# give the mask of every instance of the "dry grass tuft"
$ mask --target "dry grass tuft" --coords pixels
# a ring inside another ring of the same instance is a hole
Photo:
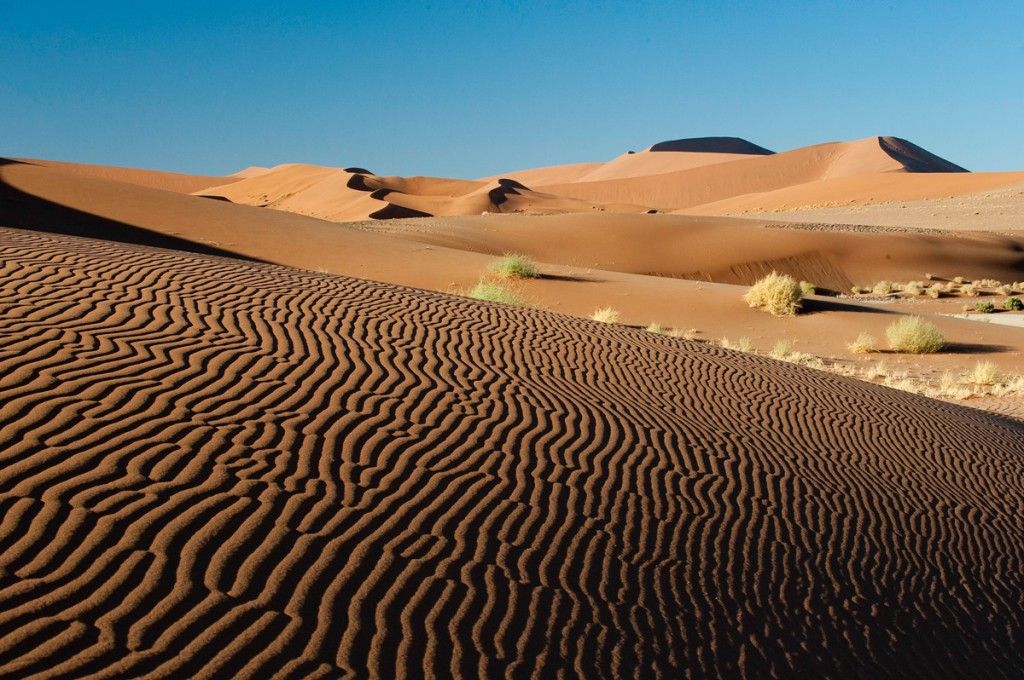
[[[611,307],[597,308],[591,316],[591,320],[602,323],[613,324],[618,324],[620,320],[620,315],[618,311]]]
[[[894,322],[887,327],[885,333],[891,349],[895,352],[902,353],[918,354],[933,353],[938,351],[944,346],[944,339],[940,331],[932,324],[917,316],[908,316]]]
[[[764,310],[775,316],[794,316],[800,310],[802,293],[799,284],[790,276],[773,271],[772,273],[764,277],[753,284],[744,296],[744,300],[752,307]]]
[[[866,332],[862,332],[855,340],[847,345],[848,350],[854,353],[872,353],[877,351],[875,338]]]
[[[970,378],[970,382],[977,385],[983,385],[990,386],[999,383],[1001,378],[1001,374],[998,367],[994,362],[988,361],[978,361],[975,366]]]

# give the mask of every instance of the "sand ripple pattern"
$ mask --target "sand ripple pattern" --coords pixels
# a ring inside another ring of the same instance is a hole
[[[1024,677],[1024,428],[1008,419],[717,348],[532,310],[512,309],[347,277],[0,228],[0,677],[89,678],[754,677]]]

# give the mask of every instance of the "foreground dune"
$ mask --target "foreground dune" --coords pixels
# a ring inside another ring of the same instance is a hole
[[[1020,677],[1020,624],[1024,605],[1024,426],[1015,421],[727,350],[546,313],[477,303],[435,293],[255,263],[2,228],[0,296],[0,507],[0,673],[20,677],[444,677],[486,677],[929,676]]]

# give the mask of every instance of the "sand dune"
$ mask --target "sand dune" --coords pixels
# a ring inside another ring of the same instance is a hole
[[[1018,629],[1024,589],[1024,490],[1024,427],[1014,421],[722,349],[541,312],[481,304],[433,293],[267,265],[3,229],[0,333],[0,505],[0,668],[7,676],[120,677],[470,677],[835,676],[1018,676],[1024,673]]]
[[[227,184],[234,180],[230,177],[226,177],[195,175],[149,170],[32,159],[12,159],[18,162],[56,169],[85,176],[124,182],[141,186],[189,194],[210,186]]]
[[[290,165],[281,166],[261,175],[224,186],[205,188],[198,195],[227,198],[233,202],[288,211],[334,221],[349,221],[434,216],[477,215],[487,212],[534,212],[555,213],[597,211],[647,212],[647,206],[586,201],[534,191],[516,180],[501,178],[491,181],[473,181],[427,177],[382,177],[355,169],[343,170],[314,166]]]
[[[856,141],[821,144],[776,154],[745,140],[725,137],[685,139],[659,143],[639,153],[627,153],[604,163],[581,163],[512,172],[477,180],[419,177],[378,176],[358,168],[341,169],[297,164],[243,171],[226,185],[206,186],[192,193],[225,198],[233,202],[294,212],[334,221],[468,215],[490,212],[556,213],[593,211],[627,213],[656,211],[702,214],[729,214],[798,207],[845,200],[855,204],[949,196],[1013,186],[1021,180],[1007,172],[976,175],[907,141],[894,137],[872,137]],[[497,191],[501,195],[488,201],[483,195]]]
[[[338,224],[290,213],[182,195],[25,164],[0,165],[1,220],[8,225],[252,259],[440,291],[471,289],[484,274],[494,256],[511,249],[528,253],[541,261],[544,277],[521,286],[531,305],[585,317],[598,307],[612,305],[621,311],[624,323],[644,326],[653,320],[672,328],[699,328],[705,339],[748,336],[765,351],[780,337],[794,342],[801,350],[825,356],[848,356],[845,345],[864,330],[879,335],[892,317],[854,302],[821,302],[817,312],[792,321],[769,318],[742,303],[743,285],[776,268],[825,288],[843,290],[885,279],[921,279],[926,271],[941,276],[993,277],[1008,281],[1019,280],[1020,241],[985,234],[963,239],[933,234],[832,233],[824,230],[783,229],[736,219],[655,215],[566,214],[560,215],[496,215]],[[934,319],[950,340],[964,346],[1004,348],[992,358],[1008,371],[1021,372],[1024,340],[1017,331],[943,318]],[[926,365],[953,369],[967,360],[960,355],[930,357]],[[337,170],[336,182],[359,174]]]
[[[772,191],[732,197],[676,211],[681,214],[723,215],[749,212],[772,213],[776,211],[815,209],[866,205],[968,196],[972,194],[1004,190],[1024,184],[1024,172],[978,173],[956,174],[869,174],[812,181]],[[897,226],[901,223],[897,219],[893,226]]]
[[[857,141],[816,145],[776,154],[759,156],[651,176],[600,181],[538,186],[538,190],[583,199],[611,202],[624,202],[648,205],[667,211],[687,208],[747,194],[761,193],[831,178],[883,173],[926,172],[946,172],[955,166],[907,142],[893,138],[872,137]]]
[[[600,214],[583,217],[578,215],[544,215],[521,218],[511,215],[374,222],[364,228],[435,246],[488,254],[526,252],[542,262],[645,275],[748,285],[775,269],[839,292],[847,292],[853,284],[889,279],[922,279],[925,272],[976,275],[1016,281],[1024,267],[1024,239],[990,234],[918,233],[894,233],[785,229],[782,224],[716,217]]]

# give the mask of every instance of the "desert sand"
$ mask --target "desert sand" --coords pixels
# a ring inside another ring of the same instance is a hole
[[[1020,677],[1024,609],[1024,394],[1009,378],[1024,373],[1024,313],[1000,308],[1024,277],[1024,173],[974,173],[902,139],[874,137],[776,153],[738,138],[676,139],[613,158],[469,179],[377,175],[364,168],[290,164],[215,177],[24,159],[0,161],[0,662],[2,677],[967,677]],[[796,317],[774,317],[745,305],[748,285],[775,269],[817,285]],[[466,297],[497,256],[522,252],[536,260],[540,277],[508,283],[526,302],[507,306]],[[885,349],[885,328],[906,315],[921,315],[941,329],[947,345],[932,355],[898,355]],[[885,281],[947,286],[936,298],[906,290],[852,294]],[[970,382],[978,361],[998,367],[1005,389]],[[857,355],[846,347],[861,332],[880,339],[878,352]],[[620,311],[620,324],[595,323],[586,317],[604,305]],[[995,314],[963,316],[963,306],[997,302]],[[944,380],[955,380],[960,394],[921,395]],[[683,338],[643,330],[653,322]]]

